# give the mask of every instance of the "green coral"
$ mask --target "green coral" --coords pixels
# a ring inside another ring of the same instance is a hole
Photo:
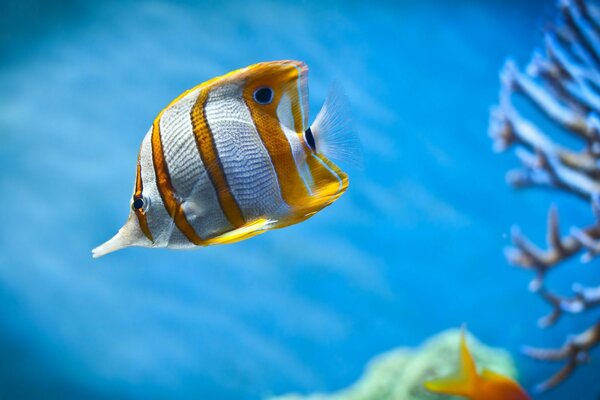
[[[452,329],[441,333],[429,339],[417,349],[399,348],[377,356],[369,362],[362,377],[351,386],[333,394],[314,394],[305,396],[293,394],[272,398],[271,400],[442,400],[458,399],[456,397],[442,396],[430,393],[423,388],[423,381],[453,373],[458,366],[460,330]],[[466,338],[468,346],[479,370],[485,368],[516,379],[517,371],[513,360],[509,353],[501,349],[495,349],[485,346],[469,333]]]

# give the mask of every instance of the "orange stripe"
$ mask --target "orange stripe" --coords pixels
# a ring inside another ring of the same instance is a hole
[[[233,227],[238,228],[245,225],[246,221],[237,202],[233,196],[217,153],[211,130],[209,128],[205,112],[205,107],[210,89],[210,85],[201,90],[197,100],[192,109],[191,115],[193,131],[195,136],[197,147],[201,158],[208,175],[216,191],[219,203],[223,212],[230,223]]]
[[[148,226],[146,213],[144,209],[140,208],[134,210],[136,215],[138,219],[139,225],[141,229],[144,234],[150,241],[155,242]],[[143,185],[141,177],[141,173],[140,156],[138,157],[136,176],[135,192],[134,197],[142,198],[143,190]]]
[[[153,161],[155,171],[157,187],[163,201],[166,210],[169,215],[174,221],[176,225],[189,241],[196,245],[203,245],[204,241],[200,238],[188,221],[180,203],[176,196],[175,191],[171,183],[168,168],[165,161],[160,132],[159,122],[162,115],[162,111],[154,121],[151,140]]]
[[[275,69],[270,65],[258,65],[255,72],[247,81],[243,96],[262,141],[269,154],[277,176],[283,200],[291,207],[296,208],[304,207],[306,200],[310,196],[297,168],[292,152],[291,146],[281,127],[277,114],[277,107],[283,95],[288,94],[293,105],[298,99],[297,88],[298,70],[292,65],[282,65]],[[253,98],[254,91],[261,86],[268,86],[274,89],[274,97],[271,103],[266,105],[257,104]],[[299,104],[293,106],[295,124],[301,121]]]

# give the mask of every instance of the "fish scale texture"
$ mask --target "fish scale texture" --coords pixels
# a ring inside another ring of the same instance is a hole
[[[194,95],[187,95],[171,106],[163,113],[160,123],[164,152],[172,184],[179,196],[183,198],[188,197],[196,185],[198,178],[205,172],[201,162],[194,137],[190,116],[190,112],[196,101],[197,97],[197,93]]]
[[[194,91],[185,96],[165,110],[161,117],[160,124],[163,147],[172,185],[177,195],[182,201],[182,206],[187,219],[201,237],[206,238],[212,237],[231,228],[231,226],[222,211],[214,188],[208,177],[198,150],[190,114],[198,98],[198,92]],[[182,235],[181,239],[184,243],[188,240]]]
[[[253,124],[251,115],[241,96],[241,88],[236,85],[226,85],[213,90],[209,96],[205,108],[205,112],[209,126],[213,134],[215,145],[230,188],[244,215],[248,219],[272,215],[281,205],[283,201],[280,194],[277,178],[268,153],[256,129]]]

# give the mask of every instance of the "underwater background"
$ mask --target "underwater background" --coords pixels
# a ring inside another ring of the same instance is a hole
[[[537,243],[544,240],[547,209],[557,203],[565,226],[590,220],[590,208],[576,199],[544,190],[516,191],[505,184],[505,172],[516,165],[513,155],[494,155],[487,133],[490,107],[498,102],[498,72],[509,55],[523,66],[541,42],[540,26],[557,13],[552,1],[411,1],[393,2],[296,2],[37,1],[3,2],[0,20],[0,203],[2,218],[0,233],[0,398],[52,398],[75,399],[176,398],[255,399],[293,392],[335,391],[354,383],[371,357],[399,346],[416,346],[434,334],[464,324],[484,343],[509,350],[516,359],[520,382],[528,389],[556,371],[561,365],[538,363],[519,354],[521,346],[558,347],[567,335],[587,328],[598,314],[562,318],[556,326],[542,331],[535,322],[549,307],[526,289],[531,275],[508,265],[503,255],[512,224],[518,223]],[[316,116],[332,81],[341,81],[352,104],[354,121],[365,151],[365,170],[350,169],[350,189],[340,200],[308,221],[236,244],[189,251],[129,249],[93,261],[90,250],[114,234],[127,217],[139,144],[156,114],[178,94],[207,79],[258,61],[294,58],[308,63],[311,113]],[[597,399],[600,394],[598,361],[580,369],[560,387],[538,397],[545,399]],[[574,262],[560,268],[548,278],[553,287],[567,292],[573,281],[597,282],[597,266]]]

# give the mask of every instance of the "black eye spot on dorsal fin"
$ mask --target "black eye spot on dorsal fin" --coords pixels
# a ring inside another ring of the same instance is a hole
[[[309,127],[305,132],[305,139],[309,147],[314,151],[316,151],[316,145],[315,141],[311,128]]]

